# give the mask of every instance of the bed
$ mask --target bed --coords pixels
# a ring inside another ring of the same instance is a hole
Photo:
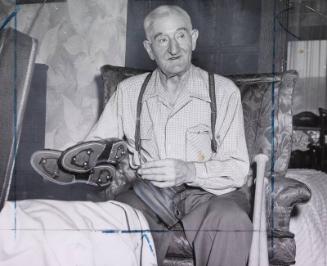
[[[23,265],[44,266],[71,265],[86,266],[94,265],[127,266],[157,265],[154,244],[147,222],[141,212],[121,203],[113,201],[98,203],[77,201],[37,200],[33,199],[14,202],[7,202],[0,214],[0,241],[1,245],[0,254],[0,265],[4,266]]]

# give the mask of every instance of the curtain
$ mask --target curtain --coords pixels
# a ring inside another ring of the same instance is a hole
[[[293,105],[293,113],[296,114],[305,111],[310,111],[318,114],[318,107],[322,107],[326,108],[327,104],[326,79],[327,48],[327,40],[314,40],[312,41],[292,41],[288,43],[288,50],[287,69],[296,69],[299,73],[299,78],[294,92]]]

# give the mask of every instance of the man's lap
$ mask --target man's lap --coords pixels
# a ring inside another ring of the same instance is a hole
[[[243,230],[245,225],[248,229],[250,223],[250,219],[248,215],[250,211],[250,206],[249,201],[241,188],[232,192],[222,195],[217,196],[200,190],[193,190],[189,191],[189,195],[186,196],[185,203],[185,215],[182,220],[185,231],[189,230],[195,232],[198,230]]]
[[[185,201],[184,205],[185,209],[185,216],[184,218],[193,213],[193,212],[197,212],[199,208],[207,208],[211,210],[218,208],[223,211],[226,207],[230,208],[229,204],[235,205],[237,211],[242,211],[249,214],[250,210],[250,204],[245,192],[244,193],[244,188],[238,189],[234,191],[221,195],[215,195],[204,190],[199,188],[192,188],[187,190],[186,189]]]
[[[181,221],[185,230],[186,236],[191,244],[194,240],[197,230],[210,230],[214,231],[221,230],[229,230],[234,231],[251,230],[250,226],[251,224],[248,214],[250,209],[250,205],[245,193],[241,189],[219,196],[217,196],[198,188],[189,188],[182,192],[183,193],[184,205],[185,216]],[[130,205],[135,208],[140,209],[148,221],[156,247],[159,262],[163,260],[171,239],[172,234],[169,230],[160,220],[157,215],[146,206],[133,190],[130,190],[117,196],[115,200],[123,202]],[[219,217],[224,218],[224,222],[218,223]],[[203,226],[207,226],[207,228],[203,228]]]
[[[226,214],[230,212],[233,213],[243,213],[248,215],[250,211],[250,203],[242,188],[226,194],[217,196],[198,188],[188,188],[181,193],[185,194],[181,197],[183,200],[183,207],[185,215],[181,221],[187,223],[188,219],[200,218],[207,216],[211,213],[217,212]],[[150,228],[152,224],[153,230],[166,230],[167,228],[160,220],[156,214],[139,198],[133,190],[130,190],[117,196],[115,200],[128,204],[133,207],[141,210],[149,221]]]

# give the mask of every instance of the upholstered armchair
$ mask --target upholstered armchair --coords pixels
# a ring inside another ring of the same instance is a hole
[[[306,185],[293,179],[285,178],[291,152],[292,122],[292,96],[297,76],[296,71],[289,71],[280,74],[238,75],[228,77],[236,83],[241,91],[246,139],[252,166],[248,179],[249,190],[253,203],[253,237],[249,261],[249,266],[280,265],[289,265],[295,262],[295,245],[294,236],[289,230],[289,223],[292,210],[296,204],[307,202],[311,197],[310,191]],[[174,236],[165,259],[164,265],[193,265],[193,258],[192,249],[179,225],[174,230]],[[104,85],[104,94],[102,106],[107,102],[116,89],[117,84],[124,79],[137,74],[144,73],[144,70],[106,65],[101,68]]]

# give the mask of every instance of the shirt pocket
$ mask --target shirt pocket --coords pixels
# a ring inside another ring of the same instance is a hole
[[[211,132],[210,127],[204,124],[199,124],[195,126],[187,129],[186,134],[186,155],[185,157],[187,161],[194,161],[199,162],[206,161],[210,159],[212,154],[211,143]]]
[[[141,122],[140,136],[141,152],[141,161],[145,162],[146,161],[150,161],[158,159],[157,157],[158,152],[157,151],[157,147],[155,141],[153,126],[151,122]]]

